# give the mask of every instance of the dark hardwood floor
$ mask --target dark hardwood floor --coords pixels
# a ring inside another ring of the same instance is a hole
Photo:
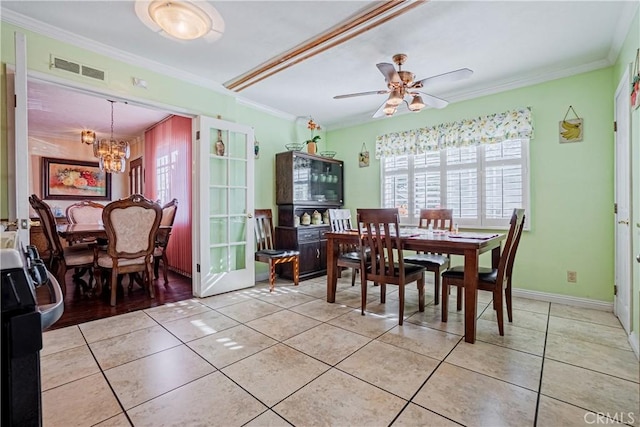
[[[116,315],[153,307],[172,302],[182,301],[192,297],[192,285],[191,278],[180,275],[171,271],[168,272],[168,283],[165,287],[161,268],[159,280],[154,280],[155,299],[150,298],[144,289],[135,282],[132,291],[128,291],[129,281],[128,275],[123,279],[122,284],[118,289],[116,307],[111,307],[109,303],[109,293],[105,291],[101,296],[82,291],[83,286],[73,280],[73,270],[67,272],[66,279],[66,293],[64,314],[49,330],[56,329]],[[39,303],[48,303],[48,293],[44,286],[36,291]],[[81,280],[89,280],[86,274]]]

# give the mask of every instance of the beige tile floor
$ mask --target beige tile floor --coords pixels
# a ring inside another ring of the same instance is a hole
[[[505,324],[505,336],[499,336],[489,293],[479,292],[477,344],[464,343],[462,313],[456,313],[453,294],[448,323],[440,323],[440,306],[433,306],[432,286],[427,284],[429,304],[423,313],[417,311],[417,291],[407,288],[404,326],[398,326],[397,288],[388,287],[386,304],[379,304],[379,288],[370,287],[367,315],[360,316],[358,285],[352,289],[348,272],[339,282],[336,304],[326,304],[326,277],[304,281],[297,287],[281,280],[272,294],[265,282],[248,289],[204,299],[194,299],[47,332],[41,354],[44,426],[366,426],[577,426],[621,423],[640,426],[639,365],[616,318],[611,313],[515,298],[513,324]]]

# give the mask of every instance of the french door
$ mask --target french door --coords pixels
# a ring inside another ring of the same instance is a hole
[[[198,116],[194,122],[194,128],[196,145],[194,158],[195,168],[193,199],[194,224],[200,229],[194,234],[193,294],[199,297],[204,297],[253,286],[255,284],[253,203],[254,197],[254,133],[252,127],[203,116]]]
[[[631,265],[632,261],[631,230],[631,200],[630,196],[631,180],[630,120],[630,111],[628,91],[629,83],[629,73],[627,69],[616,91],[614,101],[614,111],[617,128],[615,135],[615,201],[616,205],[615,226],[615,278],[614,313],[619,319],[627,334],[631,332],[631,290],[632,276]]]

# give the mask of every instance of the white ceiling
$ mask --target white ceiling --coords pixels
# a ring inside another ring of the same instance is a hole
[[[333,48],[329,49],[253,85],[238,94],[241,99],[293,117],[310,116],[327,129],[368,120],[386,98],[383,94],[336,100],[332,96],[348,93],[386,89],[384,79],[374,64],[390,61],[395,53],[406,53],[409,59],[402,69],[413,71],[418,79],[465,67],[475,71],[471,79],[428,87],[424,91],[453,102],[607,66],[615,61],[638,4],[634,1],[436,1],[422,4],[400,16]],[[224,91],[222,84],[337,25],[377,1],[209,1],[225,19],[226,30],[222,38],[212,44],[204,41],[180,42],[155,34],[136,17],[133,1],[2,1],[0,5],[3,20],[118,59]],[[110,104],[105,100],[67,91],[58,87],[31,83],[29,87],[29,128],[45,131],[61,126],[71,133],[87,126],[101,133],[109,131]],[[116,133],[134,135],[164,117],[165,113],[118,103],[115,107]]]

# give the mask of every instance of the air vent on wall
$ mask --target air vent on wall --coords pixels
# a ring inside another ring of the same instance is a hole
[[[105,81],[105,71],[96,68],[70,61],[51,55],[51,68],[62,70],[86,77],[102,81]]]

